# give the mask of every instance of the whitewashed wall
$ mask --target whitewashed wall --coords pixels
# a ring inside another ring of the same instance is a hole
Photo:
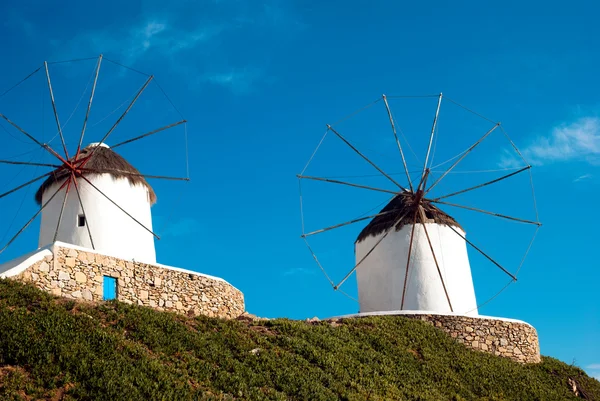
[[[360,312],[393,311],[401,310],[401,304],[412,225],[406,225],[399,231],[392,230],[387,236],[361,264],[357,270],[358,289]],[[429,223],[427,228],[453,308],[453,313],[477,315],[475,294],[465,241],[447,226]],[[450,308],[422,225],[416,225],[404,305],[404,310],[426,311],[440,313],[450,312]],[[384,234],[373,237],[369,237],[356,244],[356,263],[361,260]],[[454,228],[464,234],[460,229]]]
[[[82,201],[95,248],[97,252],[125,259],[155,264],[156,258],[153,236],[82,179],[78,179]],[[115,179],[109,174],[86,176],[94,185],[146,227],[152,231],[151,207],[146,186],[140,185],[132,186],[126,178]],[[71,186],[56,240],[90,249],[92,248],[87,227],[78,227],[78,216],[83,213],[75,189]],[[43,209],[39,240],[40,247],[54,242],[54,236],[66,189],[64,187],[52,201]],[[42,204],[46,202],[59,187],[61,183],[55,183],[44,192]]]

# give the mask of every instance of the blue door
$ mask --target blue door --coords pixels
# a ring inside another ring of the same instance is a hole
[[[105,300],[109,300],[116,299],[117,297],[117,279],[113,277],[105,276],[103,278],[103,299]]]

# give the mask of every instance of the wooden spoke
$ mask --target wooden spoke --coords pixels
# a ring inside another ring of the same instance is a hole
[[[55,172],[49,172],[33,179],[15,188],[4,193],[0,194],[0,198],[2,198],[23,188],[45,177],[49,176]]]
[[[176,122],[149,132],[139,136],[119,143],[111,146],[112,149],[138,140],[157,133],[179,125],[187,122],[186,120],[183,120]]]
[[[139,173],[135,173],[121,170],[117,169],[110,169],[110,168],[98,170],[98,169],[83,168],[77,169],[81,171],[81,172],[85,172],[96,173],[100,174],[108,172],[114,172],[120,174],[140,177],[154,179],[159,179],[181,181],[190,181],[190,178],[180,177],[163,176],[153,175],[148,175]]]
[[[61,223],[64,210],[66,206],[68,195],[72,182],[72,176],[67,179],[67,184],[63,201],[59,215],[56,230],[53,238],[53,242],[56,242],[57,240],[58,235]]]
[[[440,109],[442,99],[442,95],[440,92],[438,99],[438,101],[436,111],[433,122],[427,151],[423,169],[422,174],[422,182],[427,169],[428,169],[427,165],[432,145],[436,127]]]
[[[94,245],[90,227],[89,226],[89,220],[87,217],[79,189],[79,185],[76,179],[76,177],[74,173],[72,173],[72,178],[74,185],[82,211],[85,220],[85,224],[88,234],[92,248],[92,249],[96,250]]]
[[[30,139],[38,145],[46,150],[59,159],[63,163],[68,165],[69,164],[66,159],[61,156],[56,152],[47,144],[43,144],[36,139],[34,137],[8,118],[8,117],[1,113],[0,112],[0,117],[7,121],[10,124]]]
[[[476,142],[468,149],[464,152],[460,158],[453,163],[451,167],[450,167],[427,189],[426,194],[432,190],[447,174],[451,171],[473,150],[488,136],[497,128],[500,126],[500,123],[497,123],[488,131]]]
[[[401,144],[397,135],[394,121],[387,99],[385,95],[383,95],[384,102],[390,122],[391,126],[397,146],[401,156],[404,168],[407,178],[409,185],[411,191],[413,191],[412,181],[409,173],[406,161]]]
[[[89,180],[84,176],[86,175],[79,174],[79,176],[83,179],[91,186],[108,200],[114,205],[138,224],[147,231],[152,234],[152,235],[158,239],[160,239],[160,237],[151,230],[149,229],[136,219],[129,213],[126,211],[98,188]]]
[[[417,217],[417,212],[415,211],[413,222],[410,239],[409,246],[407,261],[406,266],[405,276],[403,285],[403,289],[401,301],[401,310],[403,310],[404,306],[406,292],[407,288],[409,271],[410,261],[411,261],[412,247],[413,243]]]
[[[47,62],[44,62],[44,64],[46,75],[52,106],[55,119],[58,131],[61,141],[65,155],[65,159],[68,160],[69,158],[68,152],[65,140],[63,134],[56,107],[49,71]]]
[[[302,234],[301,237],[305,238],[306,237],[324,232],[352,224],[362,221],[380,216],[389,214],[395,212],[395,210],[385,212],[381,213],[363,217],[346,222],[338,224],[311,232],[306,234]]]
[[[442,201],[432,200],[429,202],[436,203],[446,205],[473,211],[501,218],[519,222],[539,226],[541,226],[541,223],[533,221],[517,218],[497,213],[487,211],[467,206],[460,205],[446,202]]]
[[[470,191],[487,186],[488,185],[498,182],[510,177],[518,174],[531,168],[531,165],[514,172],[501,177],[476,186],[448,194],[448,195],[441,196],[432,200],[436,201],[450,197]]]
[[[36,166],[40,166],[58,168],[62,167],[61,165],[51,164],[42,163],[28,162],[17,161],[7,160],[0,160],[0,163],[3,164],[24,165]]]
[[[439,265],[437,258],[426,227],[425,221],[425,217],[423,209],[419,206],[419,210],[421,214],[421,223],[425,232],[428,243],[433,256],[434,260],[442,285],[443,289],[449,305],[451,312],[454,312],[448,292]]]
[[[334,290],[337,290],[356,270],[362,263],[388,235],[390,231],[387,231],[374,245],[361,259],[350,271],[338,284],[334,286]]]
[[[476,250],[480,253],[495,265],[508,275],[515,281],[517,281],[517,278],[513,275],[506,269],[488,255],[473,243],[460,233],[453,227],[450,225],[446,225]]]
[[[133,106],[138,99],[141,94],[146,88],[150,82],[154,78],[151,75],[146,81],[143,86],[139,89],[134,98],[130,103],[126,110],[122,114],[119,118],[105,135],[99,143],[98,147],[104,143],[109,136],[120,123]],[[95,149],[92,149],[92,153],[93,153]]]
[[[96,68],[95,73],[94,81],[89,100],[87,108],[79,141],[77,150],[76,155],[79,156],[87,124],[94,96],[98,78],[103,55],[101,54],[98,59]]]
[[[393,194],[398,194],[398,192],[396,191],[387,190],[378,188],[372,187],[356,184],[335,180],[325,178],[308,176],[301,175],[297,175],[298,178],[303,179],[307,179],[326,182],[333,183],[350,186],[360,188],[381,192]]]
[[[60,191],[68,184],[66,180],[54,193],[40,208],[34,215],[8,242],[0,251],[0,254],[4,252],[18,237],[18,236],[24,232],[27,228],[35,219],[42,211],[55,197],[58,193]]]
[[[333,132],[337,136],[353,150],[360,156],[370,164],[378,171],[384,176],[401,189],[401,190],[406,191],[406,189],[398,183],[390,176],[387,174],[380,168],[363,154],[347,140],[334,129],[329,125],[326,127]]]

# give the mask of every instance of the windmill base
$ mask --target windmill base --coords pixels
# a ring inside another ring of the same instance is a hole
[[[519,320],[484,316],[470,316],[451,314],[443,314],[424,311],[387,311],[383,312],[371,312],[340,316],[334,319],[352,318],[374,316],[401,316],[421,320],[446,332],[458,342],[463,344],[469,348],[499,356],[508,358],[521,363],[537,363],[541,362],[539,342],[536,329],[528,323]]]
[[[0,278],[9,278],[32,283],[37,287],[52,294],[72,299],[90,301],[100,301],[113,298],[126,303],[147,306],[160,310],[170,311],[190,315],[203,315],[230,319],[235,318],[244,313],[244,298],[243,293],[223,279],[180,268],[125,260],[97,253],[92,250],[63,243],[57,242],[0,266]]]

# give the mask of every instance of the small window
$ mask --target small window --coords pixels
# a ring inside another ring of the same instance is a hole
[[[86,220],[85,215],[81,214],[79,215],[78,216],[78,227],[84,227],[86,222]]]
[[[106,300],[112,300],[117,298],[117,279],[113,277],[105,276],[103,278],[103,299]]]

